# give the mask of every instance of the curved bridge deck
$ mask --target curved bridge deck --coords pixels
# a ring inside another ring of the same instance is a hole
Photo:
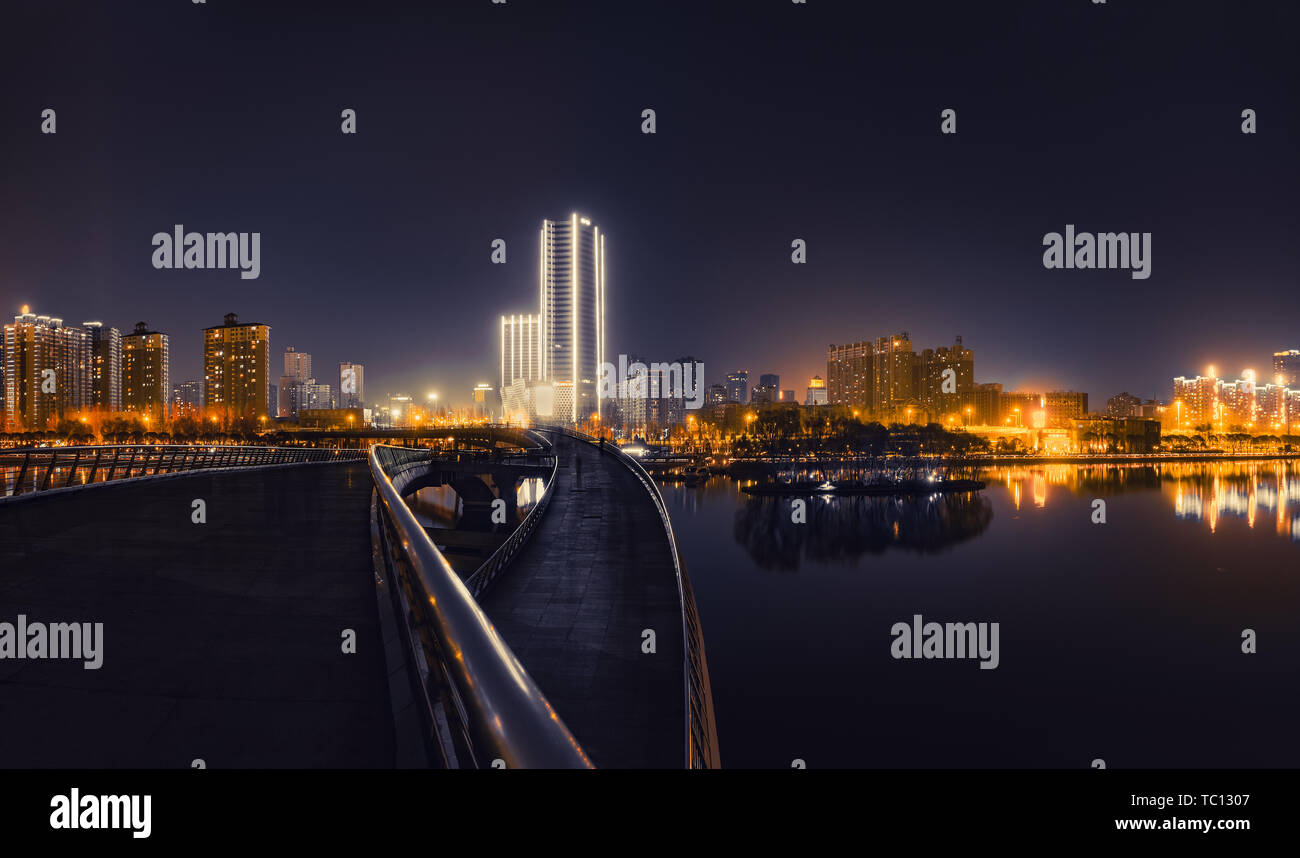
[[[209,767],[388,767],[394,765],[394,729],[376,605],[369,527],[372,482],[364,462],[195,473],[183,477],[106,485],[0,505],[0,622],[14,623],[21,612],[29,622],[103,622],[103,666],[87,671],[80,660],[0,660],[0,767],[188,767],[199,758]],[[198,497],[207,503],[207,524],[191,523],[191,501]],[[356,631],[357,654],[341,652],[343,629]]]
[[[654,502],[627,466],[593,446],[558,433],[551,433],[559,463],[554,494],[541,524],[519,556],[482,599],[482,608],[598,767],[683,767],[686,756],[686,714],[682,614],[670,546]],[[642,653],[642,632],[647,628],[656,632],[656,653]]]

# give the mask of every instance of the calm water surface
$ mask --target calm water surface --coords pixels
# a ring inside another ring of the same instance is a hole
[[[807,525],[790,524],[790,499],[748,497],[732,480],[716,478],[701,487],[663,486],[672,519],[693,582],[706,640],[724,766],[788,767],[798,757],[810,767],[1085,767],[1100,757],[1111,767],[1300,767],[1300,461],[1160,466],[1052,466],[990,469],[983,492],[943,497],[818,499],[810,503]],[[916,614],[935,622],[999,622],[1000,667],[982,671],[975,660],[894,660],[890,628]],[[1258,634],[1258,653],[1242,654],[1241,634],[1248,627]],[[1091,523],[1095,498],[1106,500],[1107,522]]]

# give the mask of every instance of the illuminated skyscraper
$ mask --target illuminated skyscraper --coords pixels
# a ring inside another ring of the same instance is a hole
[[[1300,389],[1300,349],[1291,349],[1286,351],[1276,352],[1273,357],[1274,382],[1292,390]]]
[[[120,411],[122,407],[121,387],[122,383],[122,336],[118,328],[104,327],[100,321],[87,321],[81,326],[87,331],[90,341],[91,403],[93,407],[113,412]]]
[[[270,384],[270,326],[256,323],[239,323],[235,314],[226,314],[223,325],[204,329],[204,380],[205,408],[210,411],[223,412],[233,417],[259,417],[268,415]]]
[[[554,417],[578,422],[600,412],[601,406],[597,391],[600,367],[604,361],[605,305],[604,237],[588,218],[579,216],[575,211],[568,219],[543,221],[540,233],[539,287],[541,318],[541,377],[554,385]]]
[[[140,322],[135,325],[134,331],[122,338],[122,401],[124,409],[148,415],[161,416],[166,413],[171,390],[169,371],[169,340],[166,334],[149,330],[146,323]]]
[[[90,333],[83,327],[63,327],[62,319],[32,314],[24,307],[22,313],[4,327],[4,399],[6,419],[10,432],[19,429],[35,430],[48,428],[50,421],[91,405],[92,399]]]

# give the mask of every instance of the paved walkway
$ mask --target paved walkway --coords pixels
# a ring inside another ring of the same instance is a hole
[[[621,463],[591,445],[552,433],[559,460],[555,491],[543,520],[523,551],[482,600],[483,607],[518,658],[598,767],[684,767],[686,754],[682,627],[679,597],[668,541],[654,503],[636,477]],[[642,630],[655,629],[657,653],[642,653]]]
[[[0,505],[0,622],[14,623],[21,612],[29,622],[103,622],[103,667],[85,671],[80,661],[0,659],[0,767],[189,767],[197,757],[211,767],[389,767],[394,763],[394,729],[378,623],[369,534],[370,477],[365,462],[192,475],[159,481],[110,485]],[[207,501],[207,524],[191,523],[191,500]],[[341,653],[342,630],[350,628],[357,634],[357,654]]]

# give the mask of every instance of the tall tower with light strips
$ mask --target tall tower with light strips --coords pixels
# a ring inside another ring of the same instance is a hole
[[[541,362],[541,376],[555,387],[555,416],[577,423],[601,413],[598,385],[600,369],[605,360],[604,344],[605,330],[605,237],[590,219],[573,212],[568,219],[544,219],[540,232],[539,275]]]

